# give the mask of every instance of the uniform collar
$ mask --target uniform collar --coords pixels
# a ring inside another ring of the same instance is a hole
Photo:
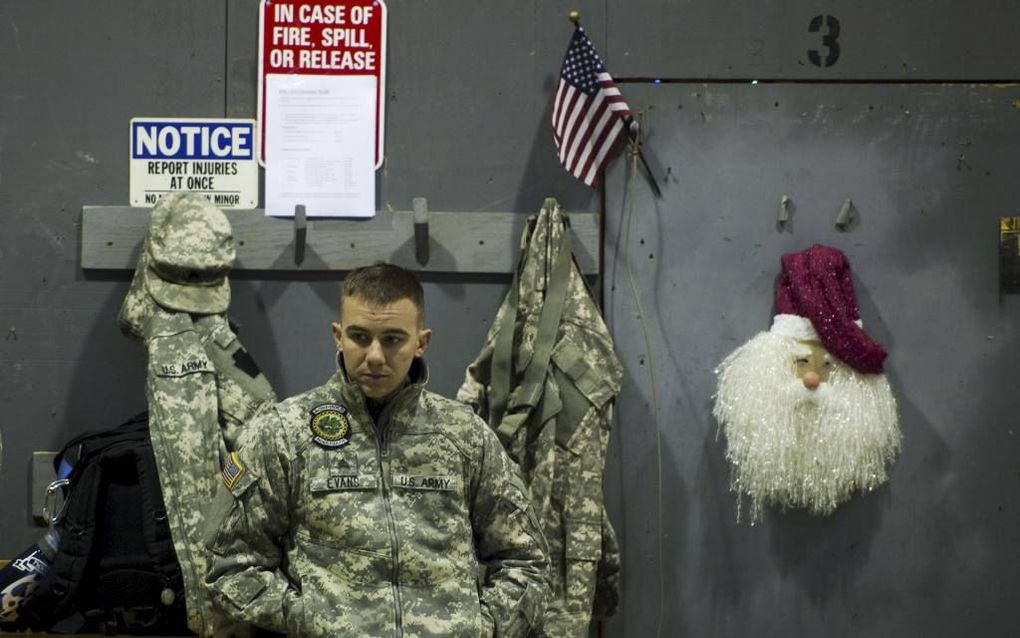
[[[413,361],[407,377],[400,387],[384,402],[391,403],[396,399],[409,394],[416,394],[423,390],[428,381],[429,375],[428,367],[423,358],[416,357]],[[367,400],[358,384],[347,377],[341,353],[338,353],[337,360],[338,367],[336,372],[330,380],[330,385],[336,387],[344,398],[351,401],[364,401],[367,407]]]

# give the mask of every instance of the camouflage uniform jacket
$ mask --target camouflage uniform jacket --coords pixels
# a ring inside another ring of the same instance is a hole
[[[487,426],[464,405],[423,390],[427,370],[420,359],[412,368],[412,381],[397,392],[374,422],[358,385],[348,381],[342,367],[328,383],[278,404],[245,427],[240,450],[224,470],[224,489],[216,499],[223,516],[207,536],[214,558],[206,580],[218,604],[237,619],[296,636],[523,636],[540,619],[548,593],[546,547],[521,476]]]
[[[468,404],[498,432],[510,456],[519,463],[549,545],[553,594],[543,620],[542,635],[587,637],[591,618],[609,617],[615,610],[618,598],[620,564],[618,544],[603,504],[603,473],[612,420],[612,402],[620,387],[623,369],[614,351],[612,339],[577,267],[569,258],[569,243],[557,201],[548,198],[530,233],[526,232],[517,292],[511,291],[499,309],[482,352],[470,366],[456,398]],[[513,344],[509,394],[504,413],[494,405],[498,343],[503,330],[512,331]],[[543,316],[554,303],[557,276],[563,299],[559,320],[544,337],[539,335]],[[528,381],[530,369],[544,347],[548,364]],[[504,426],[516,419],[512,434]]]
[[[183,571],[189,628],[202,636],[226,631],[237,636],[245,634],[244,628],[232,625],[212,608],[202,581],[208,565],[204,539],[206,511],[221,484],[217,477],[229,450],[233,450],[240,425],[277,400],[269,382],[242,345],[225,314],[196,315],[162,308],[147,292],[142,278],[147,262],[144,250],[118,317],[122,332],[144,343],[148,357],[146,391],[150,417],[150,434],[174,548]]]

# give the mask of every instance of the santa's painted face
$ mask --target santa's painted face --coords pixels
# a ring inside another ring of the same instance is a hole
[[[798,353],[794,360],[794,368],[795,376],[800,379],[804,386],[811,390],[818,388],[820,384],[828,381],[834,360],[818,341],[803,341],[799,343],[807,348],[807,352]]]
[[[805,508],[816,514],[828,514],[859,490],[870,490],[887,480],[886,467],[899,451],[900,439],[894,398],[884,375],[861,374],[827,352],[818,341],[803,341],[770,332],[761,333],[727,357],[717,371],[719,383],[714,412],[728,439],[726,455],[733,465],[732,489],[751,497],[752,518],[758,519],[764,505],[778,505],[784,508]]]

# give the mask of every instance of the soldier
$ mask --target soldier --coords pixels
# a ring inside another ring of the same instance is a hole
[[[324,385],[286,400],[253,420],[243,430],[241,447],[222,469],[224,489],[214,505],[208,542],[214,558],[206,581],[216,602],[232,617],[267,629],[299,636],[523,636],[537,628],[549,591],[546,544],[521,476],[492,431],[468,407],[424,390],[428,375],[423,357],[432,333],[424,327],[424,292],[414,275],[394,265],[379,264],[351,271],[343,283],[339,322],[331,324],[337,347],[338,372]]]

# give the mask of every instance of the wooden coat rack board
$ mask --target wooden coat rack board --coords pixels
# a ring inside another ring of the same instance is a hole
[[[529,215],[503,212],[429,212],[424,198],[415,198],[413,211],[379,212],[373,218],[364,220],[336,219],[267,218],[262,209],[224,211],[232,225],[237,254],[234,270],[300,271],[345,271],[378,261],[386,261],[417,271],[443,273],[512,273],[518,261],[520,238]],[[86,269],[133,269],[149,222],[149,209],[123,206],[83,206],[81,236],[81,268]],[[600,247],[598,218],[595,213],[574,213],[569,215],[575,257],[583,274],[598,275]]]

